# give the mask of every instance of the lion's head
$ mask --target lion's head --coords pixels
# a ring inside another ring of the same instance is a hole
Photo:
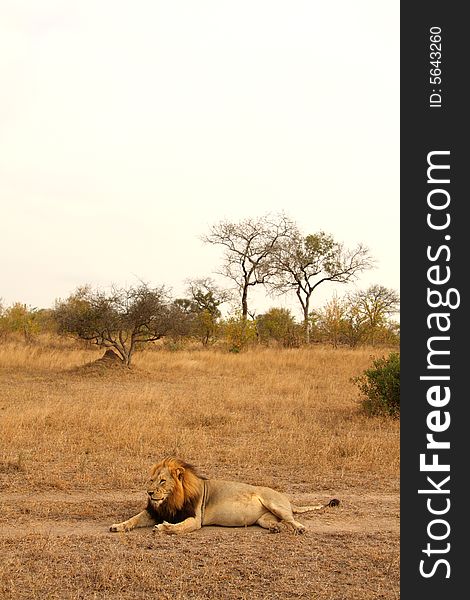
[[[150,478],[147,484],[147,492],[150,506],[156,511],[161,512],[163,508],[165,513],[175,514],[183,509],[184,505],[194,504],[200,496],[202,492],[202,479],[196,472],[193,466],[179,459],[172,457],[168,457],[151,467]]]

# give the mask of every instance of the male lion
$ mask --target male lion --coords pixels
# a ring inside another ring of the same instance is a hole
[[[111,525],[110,531],[117,532],[128,531],[135,528],[153,525],[156,531],[171,534],[188,533],[207,525],[232,526],[247,526],[256,524],[273,532],[280,532],[282,522],[291,527],[295,533],[304,533],[305,527],[294,519],[293,513],[301,513],[318,510],[339,504],[339,500],[334,499],[325,505],[297,507],[291,504],[286,495],[267,487],[256,486],[230,481],[209,479],[199,476],[193,466],[175,457],[168,457],[152,467],[147,489],[148,502],[145,510],[123,522]]]

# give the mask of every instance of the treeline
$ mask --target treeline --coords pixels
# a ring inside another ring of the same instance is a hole
[[[165,339],[175,347],[188,342],[199,342],[202,346],[223,345],[234,353],[254,344],[277,345],[294,348],[305,345],[304,324],[297,321],[290,310],[285,308],[273,308],[253,318],[244,319],[240,311],[235,311],[225,318],[221,313],[221,305],[228,301],[229,293],[219,289],[210,279],[191,281],[189,288],[190,297],[172,299],[164,288],[151,288],[145,284],[123,288],[112,287],[110,291],[94,290],[88,286],[79,288],[65,300],[58,300],[54,309],[35,309],[20,303],[7,307],[0,307],[0,340],[18,336],[27,343],[34,343],[43,334],[72,336],[104,348],[112,348],[126,364],[130,364],[135,351],[145,343]],[[377,284],[363,291],[358,291],[341,297],[335,296],[323,306],[309,315],[310,344],[322,342],[335,346],[346,345],[353,347],[364,344],[389,346],[399,344],[399,324],[391,318],[398,310],[398,295],[393,291]]]
[[[228,290],[221,288],[210,278],[188,280],[185,297],[173,298],[166,286],[152,287],[146,283],[125,287],[113,286],[107,291],[86,285],[78,288],[65,300],[57,300],[53,309],[35,309],[20,303],[7,307],[0,305],[0,336],[21,335],[26,342],[32,342],[41,333],[70,335],[105,348],[112,348],[126,364],[130,364],[135,350],[144,344],[163,339],[177,341],[196,340],[205,346],[223,342],[231,351],[238,351],[251,344],[279,344],[290,348],[317,342],[354,346],[361,344],[397,344],[399,339],[399,325],[392,319],[399,312],[399,298],[397,293],[380,285],[374,285],[365,290],[347,293],[342,297],[335,296],[322,307],[312,308],[314,293],[320,285],[330,282],[348,284],[355,281],[362,272],[374,266],[374,261],[366,247],[361,244],[349,249],[325,232],[304,235],[293,221],[283,214],[233,222],[224,221],[212,226],[204,242],[221,246],[224,252],[219,272],[229,280]],[[299,323],[289,309],[273,308],[263,314],[257,314],[250,302],[250,291],[255,286],[263,286],[271,297],[294,293],[301,309],[302,319]],[[221,307],[228,304],[231,308],[223,318]]]

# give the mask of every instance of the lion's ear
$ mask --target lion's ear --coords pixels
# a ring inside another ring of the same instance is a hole
[[[175,474],[177,478],[177,479],[181,481],[183,478],[185,469],[182,467],[175,469]]]

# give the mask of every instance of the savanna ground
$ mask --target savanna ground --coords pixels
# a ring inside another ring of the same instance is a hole
[[[361,600],[399,598],[399,421],[365,416],[359,412],[359,392],[351,380],[385,352],[377,349],[258,349],[234,355],[220,351],[146,351],[136,355],[134,369],[83,366],[99,357],[101,352],[71,347],[3,343],[0,347],[0,519],[0,597],[7,599],[165,598]],[[276,535],[256,527],[230,529],[209,527],[185,536],[154,535],[151,529],[139,529],[126,534],[110,534],[109,525],[134,515],[145,503],[145,481],[149,466],[167,454],[175,454],[196,465],[204,475],[270,486],[285,492],[296,504],[325,502],[334,497],[341,499],[341,506],[298,516],[309,530],[302,536],[286,531]]]

